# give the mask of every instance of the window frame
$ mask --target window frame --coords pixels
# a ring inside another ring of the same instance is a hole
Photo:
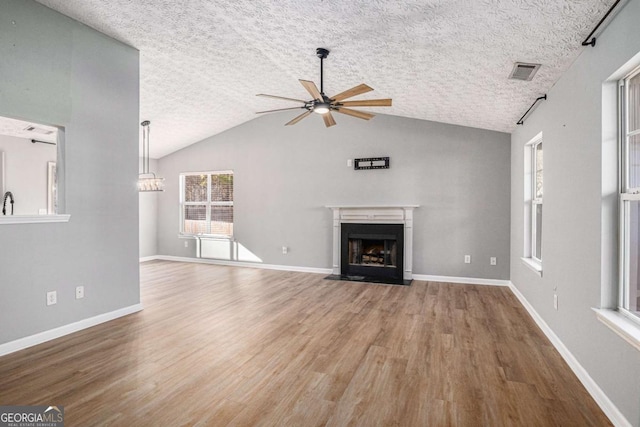
[[[543,197],[537,197],[536,187],[537,179],[537,165],[538,165],[536,153],[537,149],[543,142],[543,133],[540,132],[524,145],[524,245],[522,261],[539,275],[542,275],[542,256],[537,256],[536,246],[538,242],[537,235],[537,206],[543,206]],[[542,235],[540,238],[540,246],[542,249]]]
[[[218,239],[224,239],[233,240],[235,231],[235,221],[232,222],[232,234],[202,233],[186,233],[184,227],[185,223],[185,206],[204,206],[206,211],[205,217],[205,221],[210,227],[211,219],[211,208],[218,206],[227,206],[234,207],[234,200],[228,201],[212,201],[211,192],[212,176],[217,175],[234,175],[233,170],[221,170],[217,171],[195,172],[184,172],[179,174],[179,235],[182,237],[210,237]],[[207,175],[207,201],[201,201],[189,202],[185,201],[185,185],[187,176],[199,176],[202,175]]]
[[[543,194],[539,197],[537,197],[537,184],[538,162],[537,153],[538,147],[542,145],[542,135],[531,144],[531,158],[532,162],[531,167],[532,172],[531,177],[531,229],[531,244],[530,253],[532,260],[542,264],[542,258],[541,253],[537,255],[538,237],[537,239],[538,232],[537,228],[538,220],[537,206],[543,207]],[[542,235],[540,232],[540,248],[542,248]],[[544,188],[544,180],[542,177],[542,188]],[[542,156],[544,156],[544,152],[542,152]],[[545,176],[543,172],[541,176]]]
[[[629,271],[630,267],[627,261],[628,255],[631,251],[629,234],[630,224],[630,207],[632,202],[640,202],[640,186],[630,187],[630,164],[631,158],[630,154],[629,141],[631,137],[640,135],[640,128],[630,132],[628,124],[629,105],[628,86],[627,81],[640,75],[640,67],[637,67],[618,81],[618,122],[619,154],[619,221],[618,234],[619,247],[618,251],[619,267],[618,294],[618,312],[640,327],[640,309],[635,312],[630,310],[630,290]]]

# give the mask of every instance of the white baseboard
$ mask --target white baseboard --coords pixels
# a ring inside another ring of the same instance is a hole
[[[328,268],[322,268],[266,264],[246,262],[184,257],[161,255],[140,258],[140,262],[144,262],[154,260],[161,260],[196,263],[231,266],[256,268],[285,271],[326,274],[332,274],[334,269]],[[487,279],[446,276],[440,276],[413,274],[413,280],[430,281],[435,281],[451,283],[503,286],[509,286],[510,282],[506,280]]]
[[[230,261],[216,259],[180,257],[168,255],[156,255],[154,256],[140,258],[140,262],[157,260],[187,262],[193,262],[201,264],[206,264],[223,265],[240,267],[263,268],[267,270],[295,271],[302,273],[332,274],[334,270],[330,268],[308,267],[301,267],[290,265],[262,264],[254,262]],[[423,274],[414,274],[412,279],[436,282],[459,283],[474,285],[509,286],[509,280],[483,279],[479,279],[471,277],[434,276]]]
[[[451,283],[464,284],[482,285],[501,286],[509,286],[511,281],[505,280],[491,279],[473,278],[465,277],[443,276],[427,275],[417,274],[413,274],[413,280],[430,281]]]
[[[521,292],[510,282],[509,287],[517,298],[563,358],[595,401],[614,425],[618,427],[631,427],[632,425],[618,409],[568,349],[560,339],[536,311],[533,306],[529,303]]]
[[[22,338],[0,345],[0,356],[15,352],[24,349],[85,329],[140,311],[144,308],[140,303],[89,318],[53,329]]]
[[[219,265],[229,266],[244,267],[264,269],[286,271],[325,274],[331,274],[333,269],[327,268],[303,267],[299,266],[292,266],[280,265],[266,264],[247,262],[210,259],[183,257],[159,255],[152,258],[160,261],[161,260],[197,263]]]

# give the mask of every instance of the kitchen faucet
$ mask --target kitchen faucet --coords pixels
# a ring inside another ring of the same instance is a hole
[[[4,195],[2,211],[2,215],[6,215],[6,203],[8,198],[10,199],[11,207],[11,215],[13,215],[14,211],[14,199],[13,194],[9,191],[7,191]]]

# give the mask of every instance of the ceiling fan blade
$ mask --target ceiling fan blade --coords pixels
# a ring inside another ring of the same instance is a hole
[[[268,113],[273,112],[282,111],[300,109],[305,107],[289,107],[291,108],[287,108],[268,110],[256,112],[256,114]]]
[[[306,103],[306,101],[298,99],[284,97],[271,95],[265,94],[258,94],[255,96],[259,96],[272,98],[285,100],[298,102],[305,103]]]
[[[287,126],[293,125],[300,121],[306,117],[310,114],[311,114],[311,111],[305,111],[305,112],[298,116],[293,119],[284,125]]]
[[[313,81],[309,81],[300,79],[300,82],[305,88],[313,97],[315,99],[323,100],[323,98],[315,83]]]
[[[361,94],[374,90],[374,89],[363,83],[359,85],[338,94],[331,98],[335,101],[338,101],[352,97]]]
[[[358,106],[367,107],[388,106],[392,106],[392,99],[370,99],[368,100],[364,100],[350,101],[340,102],[338,107],[343,106]]]
[[[337,112],[355,117],[366,120],[369,120],[374,117],[374,114],[373,114],[366,112],[350,109],[341,107],[335,110]]]
[[[326,112],[328,113],[323,114],[323,119],[326,127],[330,127],[336,125],[336,123],[333,117],[330,112]]]

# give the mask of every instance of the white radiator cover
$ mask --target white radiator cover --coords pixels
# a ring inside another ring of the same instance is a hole
[[[197,247],[196,248],[196,255],[198,258],[223,260],[232,261],[255,262],[262,262],[261,259],[235,240],[217,238],[213,237],[196,236]]]

